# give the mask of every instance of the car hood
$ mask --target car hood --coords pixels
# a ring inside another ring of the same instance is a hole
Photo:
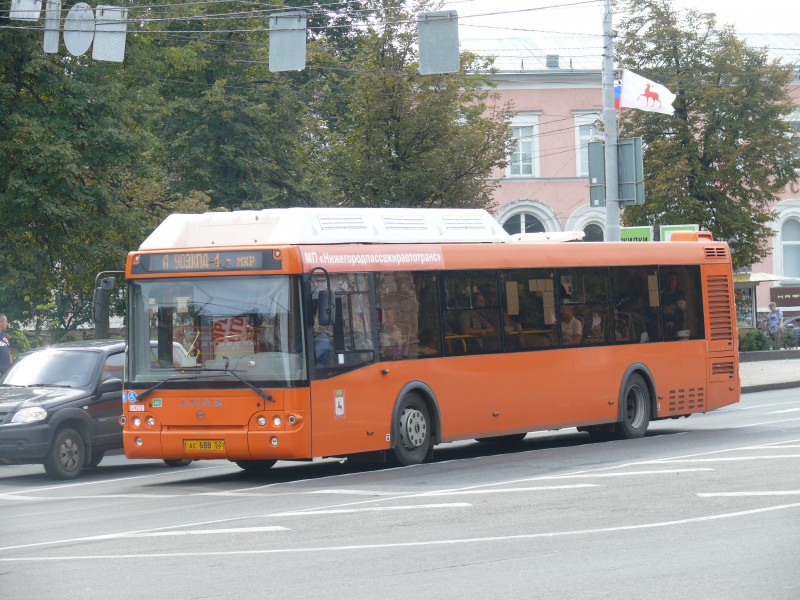
[[[88,396],[87,389],[77,388],[33,387],[0,387],[0,414],[7,413],[24,406],[40,406],[47,409]]]

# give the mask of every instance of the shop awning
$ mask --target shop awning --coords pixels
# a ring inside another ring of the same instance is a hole
[[[765,282],[786,281],[793,280],[793,278],[783,276],[774,274],[758,272],[749,272],[745,273],[734,273],[733,278],[735,283],[756,283]]]

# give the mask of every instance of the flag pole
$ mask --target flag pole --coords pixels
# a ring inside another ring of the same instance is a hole
[[[605,170],[606,187],[605,212],[606,229],[605,234],[605,241],[620,241],[620,220],[618,170],[618,144],[617,115],[614,99],[614,54],[611,0],[606,0],[603,24],[603,53],[602,86],[604,135]]]

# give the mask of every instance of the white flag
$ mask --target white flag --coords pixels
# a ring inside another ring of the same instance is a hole
[[[646,111],[672,115],[674,111],[672,104],[676,96],[664,86],[647,79],[627,70],[623,70],[620,97],[620,108],[633,108]]]

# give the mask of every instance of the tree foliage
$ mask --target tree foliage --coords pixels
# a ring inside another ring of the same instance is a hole
[[[507,113],[486,111],[487,79],[468,73],[485,65],[466,55],[459,74],[423,77],[418,75],[415,51],[415,13],[437,7],[435,2],[419,0],[410,14],[399,0],[346,0],[333,5],[323,0],[286,0],[283,5],[240,2],[146,5],[120,0],[130,11],[124,63],[107,63],[68,55],[62,44],[59,54],[43,54],[40,27],[0,27],[0,185],[0,209],[5,241],[0,258],[0,307],[12,320],[58,331],[56,337],[88,322],[96,272],[122,269],[126,253],[137,246],[164,217],[170,213],[306,205],[489,206],[491,193],[485,178],[505,160],[508,142]],[[299,73],[269,72],[269,15],[294,7],[308,11],[308,67]]]
[[[717,28],[713,18],[693,10],[676,12],[668,0],[623,2],[625,15],[615,50],[621,66],[667,86],[676,95],[674,116],[630,110],[620,116],[620,136],[642,136],[646,147],[644,165],[646,205],[625,207],[624,220],[628,225],[683,223],[695,223],[730,243],[735,266],[747,266],[764,258],[769,250],[771,206],[787,182],[795,178],[800,162],[795,154],[788,117],[794,109],[786,88],[792,77],[792,66],[770,61],[765,50],[748,47],[730,27]]]
[[[493,187],[486,181],[494,168],[504,166],[509,149],[508,109],[497,109],[490,99],[488,78],[475,72],[486,72],[490,65],[467,53],[463,55],[460,73],[437,75],[419,75],[418,70],[415,21],[401,0],[373,0],[364,3],[378,18],[357,42],[357,49],[348,62],[350,71],[338,79],[329,78],[328,84],[339,90],[339,94],[327,96],[338,103],[338,109],[323,105],[319,113],[328,116],[319,125],[315,138],[319,143],[319,157],[329,179],[332,199],[339,205],[362,206],[453,206],[490,208]],[[430,2],[420,2],[414,7],[417,12],[430,10]]]

